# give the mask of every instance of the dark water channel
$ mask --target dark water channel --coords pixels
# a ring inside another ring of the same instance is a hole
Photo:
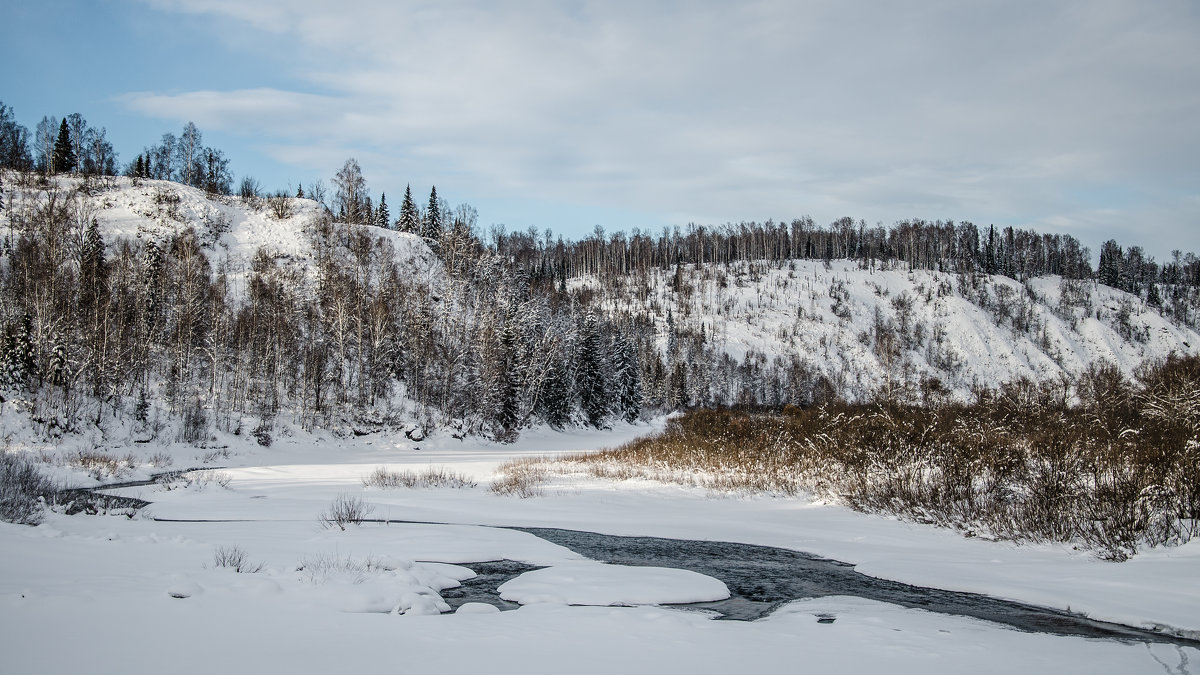
[[[837,595],[859,597],[939,613],[972,617],[987,620],[1028,632],[1170,644],[1200,648],[1200,641],[1117,624],[1095,621],[1076,614],[997,599],[983,595],[919,587],[871,577],[855,571],[853,565],[792,550],[726,542],[680,540],[649,537],[621,537],[588,532],[543,528],[508,528],[527,532],[598,561],[631,566],[650,566],[686,569],[724,581],[732,596],[727,600],[676,606],[709,610],[726,620],[756,620],[793,600]],[[485,602],[504,609],[517,608],[516,604],[501,600],[496,587],[534,567],[510,561],[468,564],[479,576],[448,592],[447,601],[453,608],[468,602]],[[824,615],[815,619],[827,623],[837,620],[835,616]]]

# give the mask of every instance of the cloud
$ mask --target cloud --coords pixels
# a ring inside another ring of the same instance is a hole
[[[1124,216],[1180,214],[1198,193],[1200,148],[1200,52],[1193,45],[1200,23],[1194,5],[1178,0],[1149,7],[1137,2],[924,2],[866,6],[837,2],[587,2],[375,2],[152,0],[158,10],[204,15],[255,36],[246,53],[294,65],[295,87],[130,95],[126,103],[138,111],[270,139],[275,156],[315,163],[337,155],[372,155],[378,176],[403,180],[454,178],[462,193],[613,206],[708,222],[813,214],[820,221],[847,214],[888,223],[902,217],[1009,218],[1047,224],[1083,221],[1106,206],[1079,202],[1078,195],[1119,189],[1165,200],[1155,205],[1128,203],[1115,210]]]

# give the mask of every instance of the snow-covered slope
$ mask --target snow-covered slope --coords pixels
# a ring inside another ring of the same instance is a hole
[[[99,217],[106,239],[110,241],[118,237],[165,238],[188,226],[195,227],[206,247],[213,270],[223,269],[230,279],[235,293],[244,288],[242,283],[258,250],[265,251],[274,259],[297,265],[311,274],[316,269],[311,230],[323,217],[323,208],[314,200],[294,198],[288,200],[289,215],[279,218],[265,200],[249,201],[236,197],[211,198],[202,191],[171,182],[146,180],[137,185],[122,183],[119,188],[100,197],[103,208]],[[440,263],[419,237],[382,228],[368,227],[371,237],[383,237],[392,244],[399,260],[407,262],[406,268],[429,281],[440,277]]]
[[[931,378],[963,397],[975,386],[992,387],[1021,377],[1039,381],[1064,375],[1075,376],[1101,360],[1114,363],[1129,376],[1146,359],[1200,350],[1200,334],[1168,319],[1133,295],[1089,281],[1066,281],[1054,276],[1031,279],[1026,284],[1004,276],[969,277],[926,270],[862,269],[854,262],[795,260],[777,264],[761,262],[715,265],[653,271],[648,293],[641,297],[630,289],[603,285],[593,278],[572,279],[573,288],[590,288],[599,294],[606,312],[650,315],[657,323],[660,347],[667,350],[671,334],[704,334],[707,344],[737,360],[791,358],[824,375],[846,392],[865,393],[899,380],[915,384]]]
[[[828,378],[839,392],[854,396],[899,383],[918,385],[936,380],[941,389],[965,398],[974,387],[990,387],[1022,377],[1038,381],[1079,374],[1102,360],[1112,362],[1130,376],[1145,359],[1200,350],[1200,334],[1168,319],[1135,296],[1095,283],[1046,277],[1020,282],[1004,276],[970,276],[903,268],[865,269],[854,261],[793,260],[780,263],[752,262],[651,271],[648,292],[632,277],[613,284],[590,278],[571,279],[570,288],[595,290],[603,308],[613,314],[642,314],[655,320],[660,350],[669,351],[673,335],[705,335],[705,347],[738,360],[771,364],[777,356]],[[235,298],[245,291],[245,279],[255,255],[262,249],[276,260],[301,268],[312,280],[317,266],[312,231],[326,217],[315,200],[289,198],[287,215],[281,218],[266,200],[218,197],[173,182],[114,178],[107,186],[80,193],[74,211],[88,220],[94,216],[110,249],[123,238],[163,242],[189,227],[195,229],[214,271],[225,273]],[[390,241],[403,270],[435,286],[445,279],[440,262],[420,237],[370,226],[369,236]],[[5,214],[0,216],[0,235],[9,229],[9,214],[45,198],[45,190],[10,190]],[[70,193],[78,184],[74,178],[58,178],[55,184],[60,193]]]
[[[73,193],[80,184],[78,179],[60,177],[53,180],[51,189],[57,189],[61,198],[80,200],[70,210],[85,220],[95,217],[108,247],[112,250],[122,238],[161,243],[188,228],[194,228],[214,272],[225,272],[235,296],[243,292],[245,279],[255,255],[262,250],[275,260],[296,265],[310,274],[316,269],[312,232],[314,227],[324,219],[323,206],[310,199],[288,198],[284,217],[276,213],[269,199],[248,200],[240,197],[207,195],[204,191],[168,181],[115,177],[105,186]],[[384,238],[392,244],[398,260],[417,277],[433,282],[441,278],[441,264],[419,236],[368,226],[370,236]],[[11,191],[7,198],[17,200],[16,210],[45,199],[46,189]],[[0,216],[0,234],[8,230],[9,218]]]

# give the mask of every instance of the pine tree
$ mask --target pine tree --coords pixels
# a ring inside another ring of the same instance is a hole
[[[296,198],[302,199],[305,197],[304,192],[302,185],[298,185],[296,196]]]
[[[144,178],[145,168],[142,155],[139,154],[135,162],[133,170],[133,176],[137,178]]]
[[[380,227],[385,228],[390,228],[391,223],[389,210],[386,203],[386,193],[381,193],[380,201],[375,214],[375,224]]]
[[[75,167],[77,162],[71,141],[70,132],[67,124],[67,120],[64,118],[61,123],[56,142],[54,148],[52,173],[64,173],[72,171]]]
[[[436,185],[432,189],[427,208],[422,232],[422,236],[428,239],[435,239],[439,238],[442,232],[442,219],[436,191]]]
[[[420,219],[419,214],[411,193],[411,186],[406,186],[405,195],[402,202],[400,215],[396,223],[396,230],[412,234],[419,234],[420,228]]]

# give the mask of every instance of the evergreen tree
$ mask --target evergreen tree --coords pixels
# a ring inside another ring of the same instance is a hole
[[[432,189],[427,208],[422,232],[422,236],[429,239],[435,239],[439,238],[442,232],[442,219],[435,185]]]
[[[296,196],[296,198],[303,199],[305,196],[304,191],[302,185],[298,185]]]
[[[1113,288],[1120,288],[1121,270],[1124,254],[1121,246],[1115,240],[1111,239],[1102,244],[1097,272],[1098,281]]]
[[[64,173],[69,172],[75,168],[77,160],[74,152],[67,121],[64,117],[60,125],[57,139],[54,146],[52,173]]]
[[[490,383],[491,412],[498,429],[496,436],[498,440],[506,442],[515,440],[520,419],[520,407],[522,387],[522,365],[520,355],[520,337],[514,310],[510,304],[502,313],[494,356],[494,381]]]
[[[133,170],[133,177],[140,178],[144,177],[145,169],[142,155],[139,154],[136,159]]]
[[[419,234],[420,228],[420,219],[419,214],[411,193],[411,186],[407,185],[404,198],[402,202],[400,216],[396,223],[398,231],[414,234]]]
[[[556,355],[551,359],[551,364],[545,375],[541,393],[537,403],[537,414],[550,426],[555,429],[561,429],[570,423],[573,410],[571,372],[568,362],[560,355]]]
[[[107,286],[107,266],[105,256],[105,243],[99,231],[97,218],[93,218],[86,232],[81,253],[80,266],[80,305],[82,310],[86,312],[91,311],[99,306],[106,294]]]
[[[611,350],[612,356],[612,370],[613,380],[617,387],[615,406],[614,412],[627,422],[635,422],[642,412],[643,398],[639,365],[636,352],[624,334],[619,332],[616,336]]]
[[[203,177],[202,181],[203,189],[210,194],[221,195],[231,194],[233,177],[228,167],[229,161],[220,150],[212,149],[203,149]]]
[[[26,311],[20,329],[6,331],[0,350],[0,389],[19,390],[24,389],[35,372],[35,355],[32,340],[32,316]]]
[[[989,232],[985,250],[984,269],[986,274],[993,275],[997,273],[998,264],[997,262],[996,239],[994,226],[989,226]]]
[[[1162,306],[1162,298],[1157,284],[1152,282],[1148,285],[1147,292],[1147,303],[1152,306],[1158,308]]]
[[[609,365],[605,351],[599,321],[594,312],[589,311],[585,318],[581,329],[577,361],[578,365],[576,379],[577,390],[580,402],[580,408],[586,419],[587,423],[596,428],[603,428],[609,416],[609,402],[608,383],[606,375]]]
[[[386,201],[386,193],[381,193],[381,196],[379,204],[376,210],[374,222],[378,226],[384,228],[390,228],[391,223],[389,210]]]

